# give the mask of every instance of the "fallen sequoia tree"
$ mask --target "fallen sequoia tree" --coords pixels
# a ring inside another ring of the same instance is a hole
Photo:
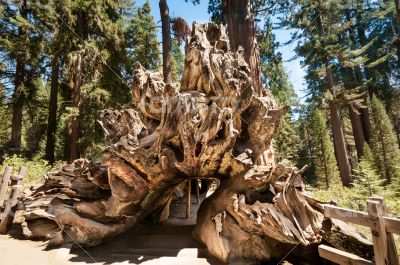
[[[61,244],[71,239],[86,246],[96,245],[106,239],[130,229],[150,215],[161,222],[168,218],[170,202],[180,194],[185,183],[191,179],[218,179],[220,184],[217,190],[200,205],[193,237],[207,245],[210,254],[227,263],[235,261],[266,261],[280,259],[288,253],[319,264],[316,246],[322,242],[370,258],[372,251],[371,244],[344,223],[323,218],[323,203],[307,197],[301,177],[301,170],[276,163],[271,143],[286,108],[279,108],[270,92],[264,89],[261,95],[256,95],[250,79],[249,69],[242,56],[242,51],[231,53],[224,27],[211,23],[202,25],[195,23],[186,45],[185,67],[180,85],[163,83],[161,74],[148,71],[139,65],[135,70],[132,91],[137,109],[105,110],[101,113],[99,121],[107,138],[110,142],[100,164],[92,163],[84,159],[77,160],[55,172],[49,173],[43,185],[25,194],[21,211],[26,221],[22,223],[24,235],[29,238],[47,238],[52,245]]]

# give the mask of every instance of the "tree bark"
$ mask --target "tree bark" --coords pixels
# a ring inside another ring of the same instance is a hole
[[[23,110],[25,102],[25,91],[24,87],[25,71],[25,62],[24,55],[17,57],[16,61],[15,82],[14,90],[12,98],[13,98],[12,107],[13,114],[12,115],[12,131],[11,138],[9,144],[9,148],[14,152],[19,152],[21,147],[22,124],[23,114]],[[26,0],[24,0],[19,9],[20,14],[25,20],[27,17]],[[18,31],[19,36],[26,34],[25,30],[20,27]]]
[[[364,128],[363,115],[368,115],[368,108],[365,114],[362,112],[361,108],[357,107],[353,102],[349,102],[348,107],[349,115],[352,127],[352,130],[356,148],[358,159],[363,155],[364,142],[366,141],[365,133],[366,129]],[[353,89],[363,84],[363,79],[361,70],[359,66],[355,66],[354,68],[347,68],[343,69],[345,74],[344,79],[344,85],[346,89]],[[357,43],[354,30],[351,26],[348,30],[348,35],[350,40],[353,44]],[[351,21],[351,17],[349,12],[346,12],[347,21]],[[363,104],[368,106],[368,100],[365,96]],[[347,37],[341,38],[340,34],[338,38],[344,39]]]
[[[329,103],[329,107],[331,120],[332,132],[333,136],[334,148],[343,185],[349,187],[352,181],[351,170],[347,152],[341,120],[339,109],[335,102],[331,100]]]
[[[52,60],[51,65],[52,67],[51,78],[50,97],[48,111],[48,125],[47,129],[46,154],[46,158],[52,165],[55,161],[55,137],[57,125],[57,105],[58,101],[57,96],[58,96],[59,76],[59,65],[58,58],[55,54]]]
[[[363,123],[364,134],[366,142],[370,143],[371,137],[371,124],[369,114],[369,106],[368,95],[372,97],[374,89],[375,88],[370,85],[368,85],[366,89],[367,94],[364,99],[364,103],[368,108],[363,108],[360,110],[361,114],[362,123]],[[357,13],[356,17],[357,23],[357,32],[360,44],[363,46],[367,44],[367,41],[365,32],[365,28],[362,22],[361,14]],[[366,80],[370,80],[371,74],[369,68],[365,68],[365,74]]]
[[[344,134],[343,130],[342,125],[340,110],[335,101],[335,92],[334,90],[335,86],[332,71],[329,63],[329,59],[326,54],[326,56],[322,58],[325,68],[326,73],[325,78],[326,83],[327,87],[333,98],[329,100],[329,107],[334,147],[336,158],[342,181],[344,186],[348,186],[352,183],[351,169],[349,161],[348,156]],[[322,20],[322,14],[318,14],[317,19],[321,37],[325,37],[325,31],[324,26]],[[325,44],[323,39],[321,43],[324,48]]]
[[[163,60],[163,78],[165,83],[172,83],[172,45],[171,34],[170,21],[169,8],[166,0],[160,0],[159,3],[160,12],[162,25],[162,38]]]
[[[72,100],[71,107],[75,109],[79,112],[79,105],[81,98],[81,88],[83,76],[82,73],[82,56],[79,54],[75,60],[74,65],[75,71],[70,78],[72,78],[71,86],[72,92]],[[79,144],[80,140],[79,125],[79,113],[73,116],[70,121],[68,127],[68,133],[70,146],[69,157],[68,161],[71,162],[79,158],[80,156],[80,148]],[[88,38],[88,24],[86,12],[83,10],[79,10],[77,16],[77,33],[79,37],[79,41],[82,45],[86,45],[84,43]]]
[[[257,95],[263,95],[262,72],[260,64],[259,51],[257,44],[253,14],[251,12],[251,0],[225,0],[226,15],[227,27],[231,50],[234,52],[238,51],[240,45],[243,49],[244,60],[248,63],[251,73],[251,79],[254,85],[254,90]]]
[[[348,105],[348,109],[351,122],[352,126],[352,130],[358,157],[359,159],[363,154],[363,148],[365,140],[363,125],[361,118],[360,108],[359,110],[355,105],[354,107],[354,103],[349,103]]]

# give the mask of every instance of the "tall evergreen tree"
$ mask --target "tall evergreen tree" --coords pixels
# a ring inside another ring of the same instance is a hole
[[[339,179],[338,174],[337,167],[334,155],[332,143],[329,136],[329,132],[324,119],[321,114],[321,112],[317,109],[311,113],[306,126],[309,133],[309,137],[310,141],[312,156],[314,161],[315,169],[315,173],[318,185],[322,187],[329,188],[332,183],[337,183]]]
[[[173,39],[172,42],[172,82],[179,82],[183,72],[184,62],[185,58],[183,53],[177,41],[178,40]]]
[[[375,167],[373,161],[374,161],[373,156],[369,147],[367,143],[364,146],[364,152],[359,162],[359,166],[357,170],[356,169],[355,179],[353,184],[353,188],[357,191],[357,195],[361,196],[360,200],[361,199],[364,201],[369,197],[373,195],[382,195],[383,191],[383,182]]]
[[[389,184],[392,180],[397,182],[400,178],[400,168],[399,164],[400,158],[400,151],[398,143],[389,117],[382,102],[374,95],[371,101],[371,113],[373,134],[372,143],[372,148],[374,155],[376,165],[382,178],[386,180]]]
[[[297,162],[298,158],[298,152],[299,138],[296,130],[294,130],[292,122],[289,115],[286,115],[281,121],[279,127],[274,143],[274,147],[276,154],[276,158],[278,161],[287,160],[293,164]]]
[[[131,49],[130,54],[133,62],[138,62],[147,69],[152,70],[158,70],[160,63],[160,49],[157,38],[157,26],[151,13],[150,3],[147,1],[143,6],[138,8],[135,16],[131,19],[128,29],[128,45]]]

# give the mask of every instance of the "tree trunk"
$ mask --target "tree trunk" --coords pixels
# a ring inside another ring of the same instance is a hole
[[[239,45],[244,49],[243,53],[245,61],[248,63],[251,73],[250,77],[253,83],[255,92],[258,96],[263,94],[262,77],[262,72],[260,64],[259,51],[256,39],[253,14],[251,12],[251,0],[225,0],[226,15],[227,27],[231,50],[234,52],[238,51]]]
[[[326,73],[325,78],[327,87],[333,98],[334,99],[329,100],[329,107],[331,122],[334,147],[336,158],[341,176],[342,182],[344,186],[348,186],[352,183],[351,169],[349,161],[348,156],[341,118],[340,114],[340,110],[335,101],[335,96],[333,75],[329,63],[329,59],[326,55],[323,59]],[[322,14],[320,13],[317,18],[321,37],[325,36],[324,26],[322,20]],[[324,40],[322,40],[321,43],[324,48],[325,45]]]
[[[349,114],[352,126],[352,130],[358,157],[359,159],[363,154],[363,148],[365,140],[363,125],[361,118],[360,108],[359,110],[355,105],[354,107],[354,103],[349,103],[348,106]]]
[[[73,65],[75,70],[71,77],[73,82],[69,82],[72,84],[72,102],[71,107],[75,109],[79,112],[79,105],[81,98],[81,88],[83,76],[82,69],[82,55],[78,54]],[[68,127],[68,132],[70,147],[69,157],[68,161],[71,162],[79,158],[80,156],[80,149],[79,144],[80,140],[79,125],[79,113],[73,116],[70,121]],[[88,24],[86,12],[83,10],[79,10],[77,17],[77,33],[79,37],[79,42],[83,45],[85,45],[85,42],[88,38]]]
[[[352,183],[351,169],[350,165],[343,131],[342,124],[339,107],[336,104],[334,100],[329,100],[329,106],[331,122],[333,139],[334,144],[334,148],[339,169],[341,176],[342,182],[344,186],[348,186]],[[325,59],[326,79],[327,84],[328,88],[334,96],[334,83],[332,74],[327,59]]]
[[[364,143],[366,140],[365,133],[368,129],[363,127],[369,125],[362,121],[364,115],[369,120],[368,108],[364,111],[353,103],[350,102],[348,105],[349,114],[352,126],[353,137],[354,137],[357,153],[359,159],[363,154]],[[345,72],[344,85],[346,89],[353,89],[363,84],[362,72],[359,66],[355,66],[354,68],[345,68],[343,71]],[[357,40],[355,36],[354,27],[349,27],[348,31],[348,35],[350,40],[353,44],[357,44]],[[348,21],[351,21],[351,16],[349,11],[346,11],[346,17]],[[363,103],[366,106],[368,106],[368,101],[366,96]],[[347,37],[345,36],[343,39]]]
[[[334,148],[343,185],[349,187],[352,181],[351,170],[347,152],[345,140],[342,126],[341,121],[339,109],[335,102],[331,100],[329,103],[329,107],[331,120],[332,132],[333,136]]]
[[[58,94],[59,78],[59,65],[58,58],[56,55],[52,58],[51,67],[52,65],[50,95],[48,114],[48,125],[47,129],[46,154],[46,158],[52,165],[55,161],[55,137],[57,125],[57,105],[58,101],[57,98]]]
[[[371,137],[371,124],[369,114],[369,107],[368,95],[372,96],[374,89],[375,88],[370,85],[368,85],[366,89],[367,95],[365,95],[364,99],[364,103],[368,108],[363,108],[360,110],[361,114],[362,123],[363,123],[364,134],[366,142],[370,143]],[[357,27],[357,32],[360,44],[363,46],[367,44],[367,41],[365,32],[365,28],[362,22],[362,18],[360,13],[357,13],[356,17],[357,23],[356,21]],[[371,74],[369,68],[364,68],[365,72],[364,71],[366,80],[370,80]]]
[[[349,102],[347,106],[352,127],[352,131],[358,158],[362,157],[365,138],[365,134],[364,125],[362,120],[362,116],[361,109],[357,107],[355,103]],[[344,88],[350,90],[362,84],[361,73],[357,73],[359,69],[354,70],[347,68],[342,70],[344,73]]]
[[[159,3],[160,12],[162,25],[162,38],[163,60],[163,78],[165,83],[171,83],[172,81],[172,45],[170,25],[170,18],[168,5],[166,0],[160,0]]]
[[[23,109],[25,102],[25,91],[24,87],[25,71],[25,59],[19,55],[16,60],[15,83],[13,95],[12,108],[13,113],[12,116],[12,131],[11,138],[9,144],[9,148],[14,152],[19,152],[21,147],[22,124],[23,114]],[[27,17],[26,0],[24,0],[19,9],[20,14],[25,20]],[[19,36],[26,34],[25,30],[19,27],[18,32]]]

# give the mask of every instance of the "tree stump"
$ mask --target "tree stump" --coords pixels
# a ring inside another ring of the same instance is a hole
[[[244,261],[267,261],[281,258],[297,246],[299,250],[310,249],[310,255],[299,255],[299,260],[308,259],[318,264],[318,253],[315,246],[323,240],[337,248],[356,249],[360,253],[372,253],[372,244],[363,239],[344,223],[337,224],[323,218],[322,203],[307,197],[301,177],[301,172],[297,168],[275,163],[272,143],[281,119],[287,108],[278,106],[269,90],[263,89],[260,97],[255,92],[248,66],[243,58],[243,49],[232,54],[224,27],[211,23],[194,25],[185,47],[186,53],[184,72],[180,84],[165,84],[161,74],[149,71],[137,64],[131,91],[136,104],[136,109],[105,110],[101,113],[99,121],[110,144],[104,154],[101,164],[95,164],[83,159],[77,160],[55,172],[49,173],[44,185],[25,195],[23,232],[29,238],[47,238],[50,244],[62,244],[70,238],[83,245],[95,245],[136,225],[148,215],[156,216],[161,222],[168,217],[170,201],[182,194],[186,183],[192,179],[218,179],[220,184],[217,190],[201,204],[193,236],[205,244],[212,255],[225,262]],[[251,194],[266,194],[253,200]]]

